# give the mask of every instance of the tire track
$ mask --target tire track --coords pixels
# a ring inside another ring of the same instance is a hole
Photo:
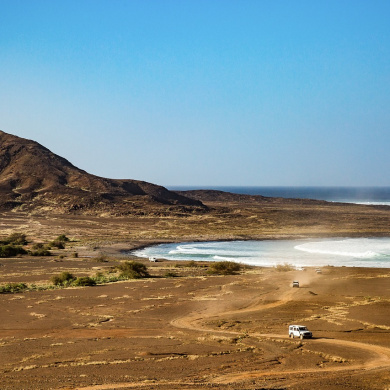
[[[227,384],[262,377],[273,376],[302,374],[325,373],[365,370],[377,370],[390,368],[390,348],[358,342],[336,339],[311,339],[313,343],[325,344],[347,348],[353,348],[362,350],[362,356],[367,355],[367,352],[374,355],[374,357],[363,362],[343,367],[329,367],[318,369],[299,369],[279,371],[246,371],[238,373],[219,375],[210,382],[217,384]],[[297,292],[287,288],[280,296],[278,301],[266,304],[258,302],[246,307],[228,311],[220,311],[219,313],[217,308],[211,315],[203,314],[200,311],[191,313],[185,316],[177,318],[171,321],[172,325],[182,329],[219,334],[239,336],[242,332],[215,329],[204,326],[204,321],[221,316],[239,314],[264,310],[277,307],[288,303]],[[249,336],[273,339],[289,339],[287,335],[263,333],[250,333]]]

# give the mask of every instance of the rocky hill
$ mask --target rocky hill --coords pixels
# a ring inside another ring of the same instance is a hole
[[[206,190],[196,190],[176,191],[177,194],[188,197],[192,199],[197,200],[205,204],[235,205],[239,204],[252,205],[291,205],[326,205],[330,202],[320,200],[287,198],[267,197],[259,195],[238,194],[217,190]]]
[[[35,141],[25,139],[0,131],[0,210],[20,210],[32,212],[44,212],[67,213],[72,212],[92,214],[136,215],[184,212],[203,212],[207,209],[201,202],[168,190],[164,187],[141,181],[133,180],[122,180],[102,178],[88,173],[76,167],[65,159],[55,154]]]
[[[276,198],[265,197],[260,195],[249,195],[232,193],[218,190],[211,190],[206,189],[202,190],[197,190],[175,191],[179,194],[206,203],[210,202],[229,203],[266,203],[274,201]]]

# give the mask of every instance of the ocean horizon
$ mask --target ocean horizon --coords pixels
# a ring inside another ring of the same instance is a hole
[[[332,202],[353,203],[357,204],[378,205],[385,205],[390,206],[390,187],[373,187],[356,187],[314,186],[168,186],[167,189],[175,191],[202,190],[217,190],[239,194],[254,195],[259,195],[267,197],[275,197],[301,199],[309,199],[322,200]]]

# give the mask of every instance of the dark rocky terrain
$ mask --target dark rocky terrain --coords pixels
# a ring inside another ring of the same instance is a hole
[[[324,205],[329,204],[329,202],[320,200],[308,199],[281,198],[275,197],[269,197],[258,195],[239,194],[216,190],[202,189],[200,190],[196,190],[176,191],[176,193],[204,203],[212,202],[214,203],[225,204],[234,203],[239,204],[241,203],[251,205],[258,205],[262,204],[265,205],[282,203],[285,204],[303,204]]]
[[[60,213],[78,212],[99,215],[103,213],[118,215],[153,213],[168,213],[201,211],[205,209],[201,202],[170,191],[163,187],[142,181],[107,179],[90,174],[76,167],[66,160],[36,142],[22,138],[0,131],[0,210],[13,210]]]

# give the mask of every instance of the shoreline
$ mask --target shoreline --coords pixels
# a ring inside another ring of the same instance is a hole
[[[364,254],[371,251],[376,251],[375,247],[369,249],[361,254],[346,251],[344,255],[337,248],[327,253],[320,249],[314,250],[300,250],[297,252],[286,253],[286,261],[278,259],[273,262],[256,264],[256,261],[273,257],[278,252],[278,248],[259,248],[259,256],[254,255],[254,257],[249,256],[246,261],[239,261],[239,257],[235,258],[234,253],[241,250],[245,252],[247,248],[245,246],[232,249],[232,253],[217,254],[218,250],[225,250],[229,253],[229,248],[218,248],[215,254],[211,247],[208,254],[206,249],[205,258],[200,258],[193,253],[178,255],[182,257],[170,258],[169,253],[147,253],[143,256],[133,253],[145,249],[152,248],[162,245],[169,245],[173,244],[184,245],[188,245],[204,243],[208,244],[221,243],[234,243],[258,242],[275,241],[275,245],[279,241],[288,242],[294,241],[294,244],[301,245],[300,242],[304,244],[316,243],[316,239],[326,242],[331,239],[336,245],[338,241],[360,239],[388,239],[389,237],[380,237],[376,236],[372,237],[338,237],[296,237],[288,239],[280,239],[274,240],[270,238],[263,240],[234,239],[226,240],[206,240],[180,241],[176,240],[169,242],[165,241],[145,244],[129,249],[124,249],[120,250],[121,255],[128,257],[133,257],[140,260],[146,260],[151,257],[155,257],[158,261],[180,262],[191,261],[208,263],[222,261],[230,261],[247,266],[270,268],[275,267],[281,264],[288,264],[297,269],[303,268],[341,267],[354,268],[365,268],[369,269],[374,268],[386,269],[390,268],[390,264],[383,260],[375,259],[376,256],[381,256],[381,254],[371,257],[364,257]],[[315,260],[311,263],[308,263],[307,256],[311,256]],[[353,242],[349,251],[354,250]],[[355,261],[356,265],[347,264]],[[265,258],[260,258],[260,253]],[[343,265],[343,260],[348,263]],[[335,263],[339,259],[339,264]],[[388,255],[383,254],[384,258]]]
[[[351,238],[390,238],[390,232],[386,233],[382,232],[383,233],[373,234],[375,233],[369,234],[351,233],[343,235],[329,235],[325,233],[324,234],[310,235],[306,235],[302,234],[298,235],[286,235],[281,238],[281,235],[258,237],[259,236],[249,237],[225,238],[206,239],[193,239],[185,241],[178,239],[169,239],[162,241],[151,241],[147,243],[136,244],[130,249],[118,249],[119,251],[144,249],[144,248],[161,244],[171,244],[185,242],[221,242],[244,241],[277,241],[307,239],[331,239],[342,238],[346,239]]]

